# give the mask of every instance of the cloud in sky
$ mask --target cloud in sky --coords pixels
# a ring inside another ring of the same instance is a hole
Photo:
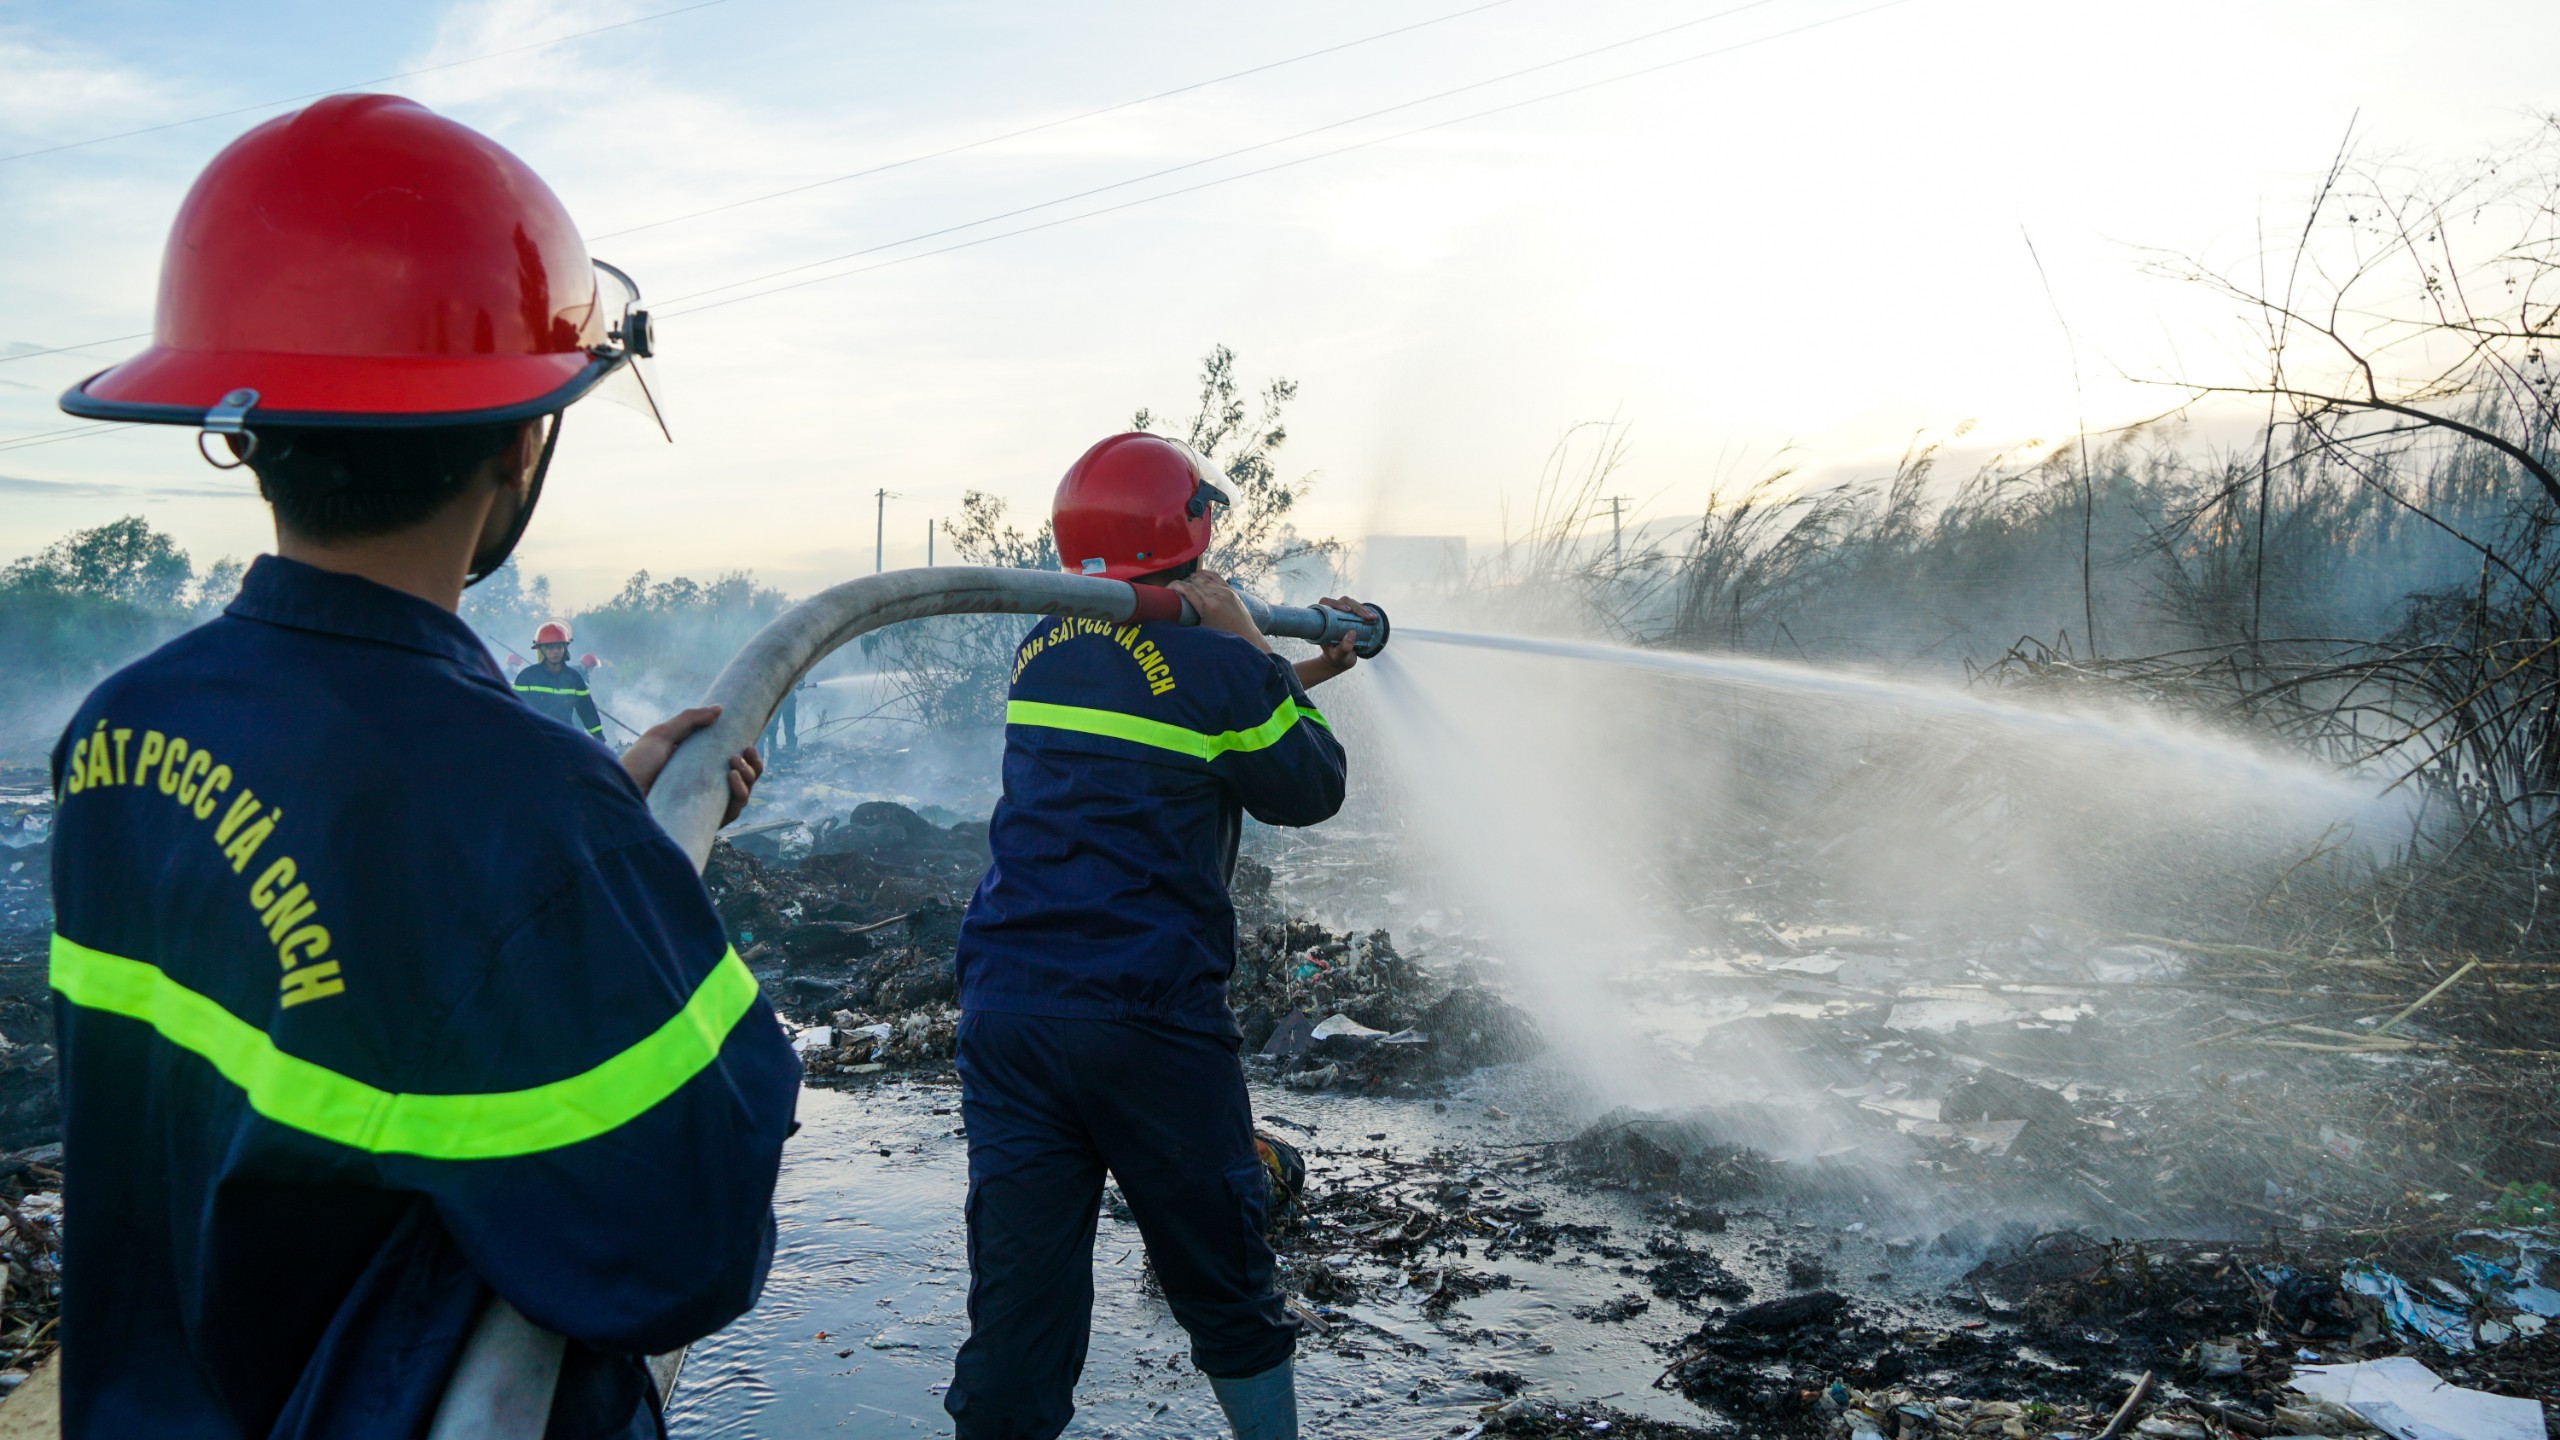
[[[1867,464],[1971,418],[1991,445],[2148,412],[2164,398],[2118,376],[2221,361],[2232,340],[2211,306],[2138,273],[2140,244],[2237,256],[2306,189],[2352,115],[2389,146],[2459,160],[2515,136],[2560,33],[2560,8],[2501,0],[2439,6],[2429,26],[2465,63],[2404,42],[2405,11],[2382,0],[2341,0],[2315,28],[2278,0],[2101,9],[2000,0],[1914,0],[1661,75],[949,254],[667,320],[663,366],[679,444],[657,444],[634,417],[581,407],[527,556],[573,596],[604,593],[626,575],[746,568],[806,590],[870,551],[873,489],[891,489],[890,563],[921,560],[923,524],[978,488],[1036,514],[1066,461],[1141,405],[1182,410],[1198,355],[1225,341],[1254,378],[1286,373],[1303,384],[1284,464],[1324,474],[1305,521],[1318,532],[1492,533],[1569,424],[1618,414],[1635,424],[1629,488],[1673,513],[1787,450],[1811,463]],[[1463,8],[1463,0],[1328,1],[1244,13],[1152,0],[1079,7],[826,6],[811,0],[735,0],[419,77],[398,88],[496,136],[543,172],[591,233],[617,230],[953,145]],[[1472,17],[979,150],[598,243],[660,300],[1102,186],[1729,9],[1732,0],[1518,0]],[[207,36],[169,0],[121,0],[26,17],[0,32],[0,152],[486,54],[676,8],[683,0],[504,0],[248,12]],[[0,166],[0,355],[142,329],[167,219],[202,162],[252,116]],[[1031,225],[1864,9],[1866,0],[1774,0],[1750,11],[1482,90],[989,227]],[[0,557],[199,477],[184,436],[117,438],[28,449],[12,468],[58,488],[0,506]],[[0,439],[60,425],[51,396],[106,359],[85,353],[1,362]],[[193,550],[243,554],[264,544],[264,517],[218,487],[167,512]],[[2083,351],[2084,397],[2020,230],[2031,232]],[[889,248],[851,269],[990,232]]]
[[[245,503],[254,496],[236,487],[225,488],[179,485],[158,486],[123,484],[99,480],[52,480],[0,474],[0,494],[59,500],[110,500],[127,503],[135,500],[214,499]]]

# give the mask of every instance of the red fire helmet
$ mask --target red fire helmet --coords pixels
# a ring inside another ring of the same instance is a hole
[[[543,623],[538,629],[532,643],[537,646],[556,644],[566,646],[572,642],[571,630],[562,622],[552,621]]]
[[[1214,483],[1206,461],[1187,446],[1141,431],[1110,436],[1087,450],[1064,475],[1053,502],[1053,529],[1062,566],[1071,572],[1127,580],[1173,568],[1204,554],[1211,541],[1213,505],[1229,503],[1229,496]]]
[[[587,670],[591,671],[601,667],[602,662],[598,656],[590,652],[579,656],[575,664],[582,670]]]
[[[259,125],[228,146],[202,172],[180,208],[163,256],[153,345],[131,360],[88,378],[61,398],[64,410],[88,418],[201,426],[208,434],[254,433],[256,425],[379,427],[509,422],[558,412],[619,371],[649,388],[639,363],[653,351],[651,328],[628,276],[591,260],[563,204],[530,168],[487,137],[395,95],[337,95]],[[656,419],[655,399],[642,393],[636,403]]]

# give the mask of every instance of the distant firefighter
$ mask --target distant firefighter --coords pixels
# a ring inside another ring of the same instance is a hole
[[[785,693],[759,741],[760,748],[769,753],[781,750],[796,752],[799,738],[798,695],[800,691],[814,688],[814,682],[804,681]]]
[[[540,662],[522,669],[514,678],[513,689],[536,711],[578,728],[602,742],[605,738],[602,720],[591,696],[586,668],[569,665],[567,658],[572,638],[568,625],[552,620],[538,628],[533,645]]]

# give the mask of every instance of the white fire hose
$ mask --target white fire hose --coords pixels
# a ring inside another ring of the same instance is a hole
[[[755,742],[784,698],[819,660],[864,634],[900,621],[955,614],[1051,615],[1126,623],[1154,621],[1197,623],[1189,606],[1168,590],[1100,578],[1011,568],[935,567],[878,574],[823,590],[776,618],[749,640],[716,678],[703,702],[724,707],[718,721],[687,739],[670,759],[648,796],[651,812],[700,869],[707,864],[726,808],[728,759]],[[566,1341],[532,1323],[503,1298],[492,1296],[463,1351],[429,1433],[429,1440],[540,1440],[547,1421]],[[1350,633],[1361,656],[1374,656],[1386,644],[1390,627],[1382,610],[1371,621],[1321,607],[1273,607],[1246,596],[1247,607],[1265,633],[1326,643]],[[661,1397],[671,1397],[682,1350],[650,1360]]]

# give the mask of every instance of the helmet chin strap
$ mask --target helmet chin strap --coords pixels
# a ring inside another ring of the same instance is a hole
[[[511,526],[500,540],[475,554],[465,581],[466,588],[480,583],[503,566],[525,533],[540,497],[565,417],[564,411],[552,414],[550,427],[528,485],[525,498]]]

